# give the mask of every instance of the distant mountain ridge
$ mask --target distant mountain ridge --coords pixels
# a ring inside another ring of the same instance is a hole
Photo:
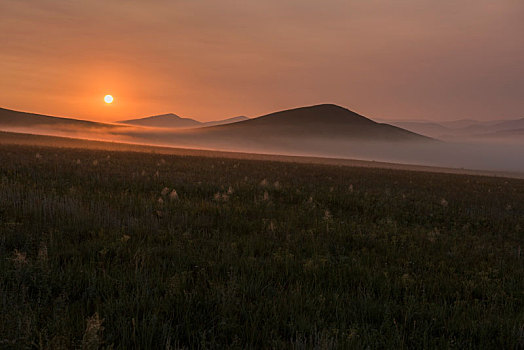
[[[233,123],[240,121],[247,120],[247,117],[242,116],[207,122],[202,122],[189,118],[184,118],[172,113],[164,114],[141,118],[119,121],[118,123],[130,125],[151,127],[172,128],[190,128],[212,126]]]
[[[155,115],[153,116],[142,118],[119,121],[117,123],[125,124],[142,126],[157,127],[182,128],[193,127],[198,127],[201,123],[195,120],[188,118],[183,118],[177,115],[172,113],[167,114]]]
[[[438,122],[418,121],[414,120],[398,121],[389,121],[390,124],[424,135],[437,138],[449,140],[462,138],[479,139],[496,135],[502,136],[521,135],[521,131],[524,127],[524,117],[519,119],[507,120],[476,121],[471,119],[452,121]]]

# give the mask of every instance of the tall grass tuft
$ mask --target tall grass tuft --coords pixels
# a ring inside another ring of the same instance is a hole
[[[96,311],[95,314],[86,320],[86,327],[84,335],[82,341],[82,350],[98,350],[103,344],[103,340],[102,335],[104,328],[102,325],[104,319],[100,319],[99,315]]]
[[[169,199],[172,201],[180,199],[179,198],[179,196],[176,190],[173,189],[169,195]]]

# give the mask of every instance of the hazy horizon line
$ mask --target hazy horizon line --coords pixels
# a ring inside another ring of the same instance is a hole
[[[309,104],[285,108],[251,116],[243,113],[238,113],[235,115],[218,119],[214,118],[207,120],[203,120],[198,117],[186,116],[182,116],[174,112],[164,112],[156,113],[152,112],[142,116],[124,116],[115,118],[108,121],[104,121],[97,119],[68,116],[54,113],[29,111],[5,106],[0,106],[0,108],[17,112],[47,116],[68,119],[72,119],[82,121],[86,121],[104,124],[118,124],[122,121],[127,120],[132,120],[172,114],[181,118],[194,120],[201,123],[205,123],[241,117],[245,117],[249,119],[253,119],[275,113],[285,111],[302,108],[325,105],[335,105],[347,109],[364,117],[379,123],[384,122],[421,122],[439,124],[448,122],[467,121],[472,121],[480,123],[493,122],[502,122],[512,120],[518,120],[524,118],[524,116],[506,117],[499,119],[477,119],[466,117],[454,119],[448,119],[436,121],[430,119],[418,118],[407,118],[407,119],[391,117],[371,117],[365,113],[358,112],[351,108],[336,103],[328,102],[323,103]]]

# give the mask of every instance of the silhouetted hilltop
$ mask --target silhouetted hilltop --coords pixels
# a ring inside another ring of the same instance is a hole
[[[277,112],[237,123],[207,128],[205,129],[208,134],[233,134],[245,137],[308,137],[319,138],[323,137],[350,140],[387,141],[430,141],[430,138],[387,124],[378,123],[345,108],[331,104],[322,104],[313,106],[296,108]]]
[[[207,122],[202,122],[189,118],[184,118],[172,113],[168,114],[165,114],[142,118],[126,120],[121,121],[118,123],[140,126],[170,128],[195,128],[199,127],[220,125],[238,122],[249,119],[243,116],[235,117],[226,119]]]
[[[119,123],[126,124],[142,126],[154,127],[175,128],[184,128],[197,127],[201,125],[201,123],[195,120],[188,118],[184,118],[172,113],[168,113],[170,114],[165,114],[152,116],[143,118],[119,121]]]

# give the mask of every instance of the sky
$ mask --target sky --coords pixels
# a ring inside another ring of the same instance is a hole
[[[149,0],[0,0],[0,107],[32,112],[108,122],[163,113],[171,113],[206,121],[242,115],[253,117],[284,109],[320,103],[335,103],[372,118],[397,120],[416,119],[438,121],[468,118],[482,120],[524,118],[524,0]],[[114,95],[114,104],[105,104],[103,99],[106,94]]]

